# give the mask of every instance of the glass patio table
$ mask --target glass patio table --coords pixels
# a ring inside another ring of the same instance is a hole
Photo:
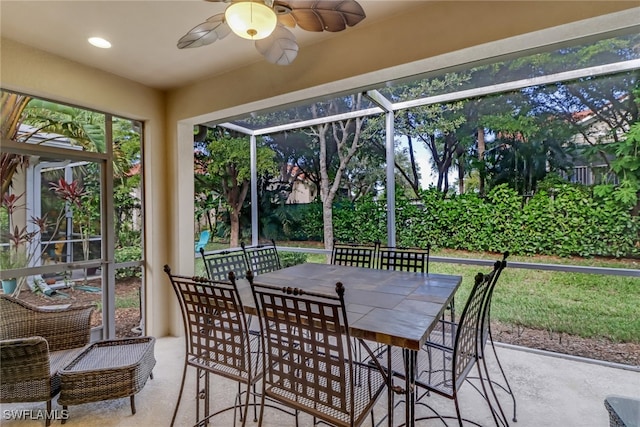
[[[345,300],[349,330],[351,337],[402,348],[406,372],[415,373],[417,354],[442,316],[462,280],[462,276],[385,270],[315,263],[306,263],[256,276],[255,282],[284,287],[295,287],[309,291],[330,294],[335,293],[335,282],[342,282],[346,290]],[[413,427],[415,415],[415,375],[406,375],[404,389],[406,401],[405,409],[406,425]],[[246,313],[257,315],[254,301],[247,281],[239,280],[238,287]],[[389,398],[389,425],[393,425],[393,409]],[[391,388],[387,393],[391,397]]]

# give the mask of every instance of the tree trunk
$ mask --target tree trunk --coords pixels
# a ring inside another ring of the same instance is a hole
[[[239,225],[239,210],[232,206],[230,214],[230,247],[238,247],[239,245],[240,228]]]
[[[478,152],[478,159],[481,163],[481,169],[479,172],[479,194],[482,196],[485,192],[485,171],[484,153],[486,149],[484,134],[484,128],[479,126],[477,130]]]
[[[318,129],[320,148],[319,156],[320,172],[320,193],[323,209],[323,237],[325,249],[332,250],[333,240],[332,205],[333,198],[330,194],[330,179],[328,173],[327,144],[325,136],[327,125],[320,125]]]
[[[459,156],[458,159],[458,178],[459,192],[460,194],[464,194],[465,190],[464,185],[464,160],[463,156]]]
[[[334,237],[332,217],[332,200],[328,203],[324,200],[322,201],[323,207],[323,236],[325,244],[325,249],[332,250],[333,248],[333,241]]]
[[[415,157],[415,153],[413,147],[413,142],[412,138],[409,134],[407,137],[408,143],[408,148],[410,159],[411,170],[413,179],[412,180],[408,180],[416,196],[419,197],[419,193],[420,185],[418,175],[418,170],[417,163]],[[397,162],[396,165],[397,168]]]
[[[361,146],[360,135],[363,122],[363,118],[357,118],[334,123],[319,125],[315,128],[320,148],[319,158],[320,176],[320,192],[323,208],[323,234],[325,249],[332,249],[334,235],[332,217],[332,205],[338,191],[347,166]],[[330,160],[328,154],[327,137],[332,137],[336,144],[336,154],[339,159],[339,164],[335,172],[335,176],[332,182],[329,173]],[[354,103],[355,109],[361,105],[361,94]],[[313,114],[317,118],[315,110]]]

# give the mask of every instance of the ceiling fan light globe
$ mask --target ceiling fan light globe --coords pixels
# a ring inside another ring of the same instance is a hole
[[[234,33],[243,38],[253,40],[259,40],[268,37],[274,30],[277,24],[277,16],[273,9],[261,2],[251,1],[244,1],[230,4],[225,11],[225,20]]]

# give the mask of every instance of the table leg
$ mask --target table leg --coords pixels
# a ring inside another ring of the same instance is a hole
[[[391,346],[388,345],[386,353],[387,355],[387,362],[388,382],[387,386],[388,406],[388,426],[393,427],[394,423],[394,400],[393,379]]]
[[[406,398],[405,407],[405,426],[410,427],[415,427],[415,371],[417,352],[406,348],[403,351],[403,356],[405,368],[405,400]]]

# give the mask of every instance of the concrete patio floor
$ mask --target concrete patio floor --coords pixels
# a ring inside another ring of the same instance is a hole
[[[510,424],[517,427],[561,426],[570,427],[609,426],[609,418],[603,402],[606,396],[612,394],[640,398],[640,371],[607,366],[508,347],[498,347],[499,355],[517,398],[517,423]],[[66,424],[71,427],[112,426],[169,426],[179,389],[183,366],[184,340],[180,337],[165,337],[157,340],[155,350],[157,362],[153,378],[135,398],[137,413],[132,416],[128,398],[71,406]],[[487,427],[494,424],[484,403],[472,387],[465,383],[460,392],[462,414]],[[39,410],[44,410],[45,403],[0,404],[2,411],[1,426],[44,426],[43,420],[12,420],[11,410],[26,411],[25,416],[37,418]],[[195,423],[194,370],[189,369],[185,393],[176,424],[181,427]],[[232,402],[236,387],[233,383],[215,377],[213,404],[219,407]],[[275,410],[266,410],[264,426],[273,427],[295,426],[294,418]],[[428,397],[430,405],[449,414],[455,414],[453,402],[438,396]],[[229,412],[209,425],[232,426],[233,421]],[[386,399],[382,398],[377,405],[375,411],[377,422],[386,410]],[[300,427],[312,426],[311,418],[300,416]],[[397,424],[403,420],[403,407],[399,407],[395,414]],[[436,420],[417,422],[417,425],[443,425]],[[54,399],[53,409],[62,410]],[[247,426],[257,426],[249,417]],[[419,408],[417,414],[424,414],[426,410]],[[52,426],[59,425],[61,421],[53,421]],[[511,404],[506,404],[507,411],[511,411]]]

